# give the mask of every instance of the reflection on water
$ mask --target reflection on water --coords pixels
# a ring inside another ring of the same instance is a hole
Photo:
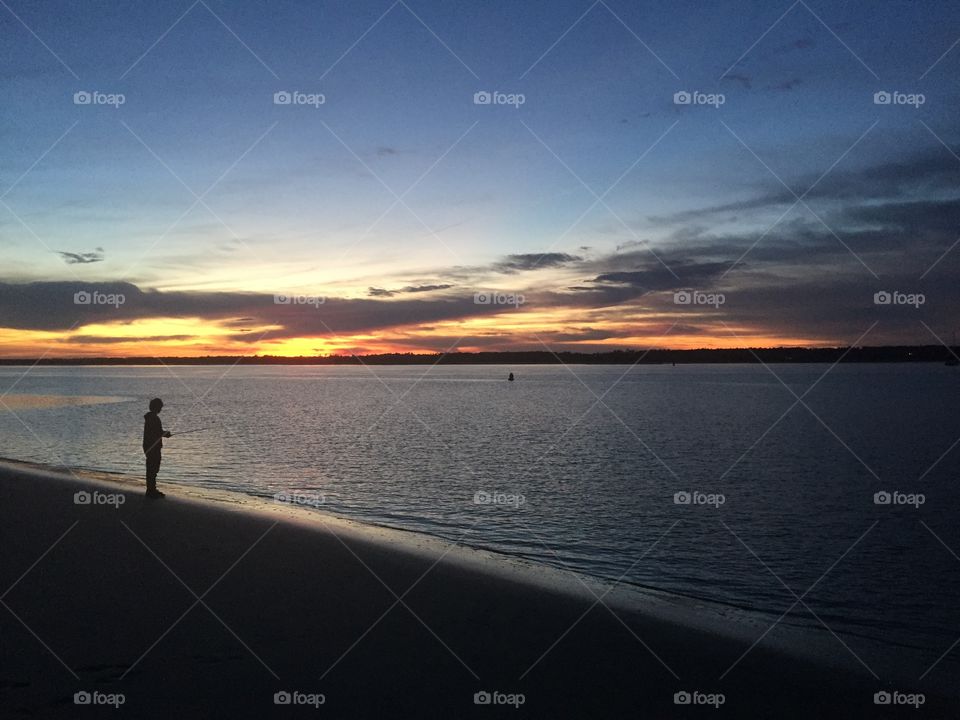
[[[832,630],[925,648],[935,660],[957,636],[955,601],[960,594],[960,564],[944,546],[960,552],[956,483],[959,467],[958,373],[941,365],[843,365],[819,379],[828,366],[773,366],[776,376],[761,366],[529,367],[316,367],[34,368],[17,385],[17,393],[112,397],[116,404],[74,404],[0,412],[0,456],[142,474],[140,435],[148,398],[161,396],[167,404],[161,416],[167,429],[215,428],[166,441],[161,477],[267,495],[297,491],[341,515],[430,533],[478,545],[601,576],[752,609],[773,621],[795,603],[812,586],[804,601]],[[820,621],[800,605],[782,622],[822,628]],[[15,382],[24,369],[1,368],[0,392]],[[891,504],[874,504],[878,492],[890,492]]]
[[[19,394],[10,393],[4,396],[0,402],[0,410],[4,409],[12,411],[31,409],[39,409],[71,406],[105,404],[134,401],[135,398],[108,396],[41,395]]]

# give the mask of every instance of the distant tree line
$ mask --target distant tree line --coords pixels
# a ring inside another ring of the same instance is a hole
[[[112,365],[116,366],[149,365],[368,365],[456,365],[487,364],[510,365],[533,364],[681,364],[704,363],[708,364],[741,363],[836,363],[943,362],[953,356],[946,347],[936,345],[912,346],[793,348],[759,348],[671,350],[667,349],[633,350],[616,350],[599,353],[532,351],[429,353],[389,353],[381,354],[284,357],[274,356],[241,356],[169,357],[0,359],[0,365]]]

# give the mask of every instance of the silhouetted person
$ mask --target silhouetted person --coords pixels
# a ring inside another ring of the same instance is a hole
[[[509,374],[508,381],[514,381],[514,375],[512,372]]]
[[[146,458],[146,498],[161,498],[166,496],[156,488],[156,480],[161,464],[162,439],[171,437],[171,433],[163,430],[162,424],[159,415],[163,407],[162,399],[154,398],[149,402],[149,412],[144,415],[143,448]]]

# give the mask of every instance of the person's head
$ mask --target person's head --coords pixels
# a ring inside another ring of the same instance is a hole
[[[159,398],[153,398],[149,403],[149,408],[150,412],[158,413],[162,410],[163,406],[163,401]]]

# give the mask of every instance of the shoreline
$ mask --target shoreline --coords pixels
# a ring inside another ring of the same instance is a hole
[[[725,653],[731,662],[751,647],[760,635],[765,639],[743,657],[766,655],[788,665],[793,665],[838,679],[842,687],[910,687],[898,669],[871,664],[884,678],[881,684],[867,674],[834,638],[781,624],[766,637],[767,619],[741,617],[742,613],[730,613],[727,606],[666,592],[629,585],[612,586],[603,580],[515,556],[458,544],[424,533],[350,519],[313,508],[278,502],[271,498],[228,490],[202,488],[172,481],[163,484],[170,492],[165,500],[143,503],[141,479],[116,473],[71,469],[0,458],[0,489],[12,475],[34,484],[49,483],[47,491],[57,493],[60,502],[78,489],[125,494],[124,510],[140,504],[142,511],[172,513],[187,509],[220,516],[227,525],[253,522],[261,525],[273,523],[308,535],[310,543],[335,537],[338,545],[373,548],[392,557],[397,564],[411,563],[421,567],[442,566],[455,574],[481,578],[482,585],[504,585],[548,605],[577,605],[619,618],[623,636],[634,626],[655,626],[668,636],[683,635],[699,638],[695,644],[715,644],[729,649],[740,648],[737,653]],[[932,677],[926,686],[944,697],[957,694],[950,682],[934,682]],[[95,508],[108,516],[121,510]],[[716,684],[719,669],[708,680]],[[596,597],[603,597],[603,605],[595,603]]]
[[[924,694],[924,710],[956,711],[956,689],[945,665],[917,688],[883,671],[875,680],[837,642],[801,644],[792,632],[704,617],[705,604],[619,587],[604,595],[609,585],[530,561],[245,494],[167,483],[164,500],[146,500],[139,478],[0,460],[0,588],[5,589],[0,612],[0,705],[5,717],[75,717],[74,692],[123,693],[126,711],[139,718],[165,717],[187,709],[208,717],[262,718],[279,714],[273,694],[286,691],[325,696],[324,711],[337,717],[488,717],[498,711],[472,701],[477,692],[525,698],[522,707],[499,708],[538,717],[617,717],[646,711],[656,717],[686,717],[690,710],[675,704],[675,693],[723,700],[718,717],[882,717],[873,695],[884,690]],[[74,493],[86,491],[114,502],[75,504]]]
[[[442,365],[449,366],[515,366],[595,365],[599,366],[689,364],[699,365],[760,364],[887,364],[892,363],[915,364],[942,363],[956,357],[955,348],[944,344],[860,346],[852,347],[825,342],[806,346],[778,346],[715,348],[649,348],[645,350],[626,348],[594,352],[563,350],[556,353],[537,350],[462,352],[386,353],[358,355],[297,356],[243,355],[169,356],[89,356],[28,358],[24,357],[0,357],[0,366],[18,367],[121,366],[139,367],[154,366],[329,366],[333,367]]]
[[[528,557],[468,543],[469,534],[464,534],[458,542],[420,530],[337,514],[327,509],[303,504],[279,502],[269,495],[197,485],[175,480],[163,480],[162,487],[177,489],[170,497],[202,504],[211,503],[232,511],[253,513],[274,519],[279,517],[309,528],[322,529],[330,525],[360,538],[390,544],[412,554],[444,553],[450,560],[482,571],[576,597],[591,598],[590,589],[596,594],[604,593],[604,603],[625,611],[653,615],[663,620],[706,631],[738,641],[753,640],[752,632],[759,626],[763,630],[778,613],[614,579],[560,567]],[[130,493],[143,490],[142,478],[114,471],[80,467],[69,468],[0,456],[0,472],[6,467],[27,469],[62,477],[64,473],[79,481],[98,483],[107,488],[119,486]],[[812,660],[829,663],[833,641],[817,629],[783,622],[783,628],[790,637],[778,644],[779,650]],[[882,643],[872,636],[842,632],[846,636],[909,652],[923,652],[927,648],[901,643]]]
[[[425,558],[441,555],[448,561],[472,570],[544,591],[590,602],[602,595],[604,604],[619,611],[646,616],[656,620],[703,632],[735,642],[750,643],[780,616],[776,613],[602,577],[559,567],[533,559],[467,543],[469,533],[463,534],[458,542],[422,531],[339,515],[323,508],[278,501],[272,496],[165,480],[162,487],[176,490],[166,498],[289,523],[314,531],[328,531],[357,540],[385,545],[399,552]],[[807,661],[843,670],[851,657],[836,659],[836,642],[827,631],[778,621],[781,637],[767,639],[776,651]],[[143,479],[122,473],[88,468],[69,468],[0,456],[0,473],[8,469],[28,470],[58,479],[89,483],[107,490],[116,489],[139,494],[143,488]],[[918,655],[928,649],[904,644],[884,643],[869,635],[839,633],[887,649],[896,648],[904,653]],[[882,669],[893,678],[899,674],[896,668],[888,666]],[[909,677],[897,677],[898,681],[909,682]],[[950,684],[940,688],[949,693]]]

